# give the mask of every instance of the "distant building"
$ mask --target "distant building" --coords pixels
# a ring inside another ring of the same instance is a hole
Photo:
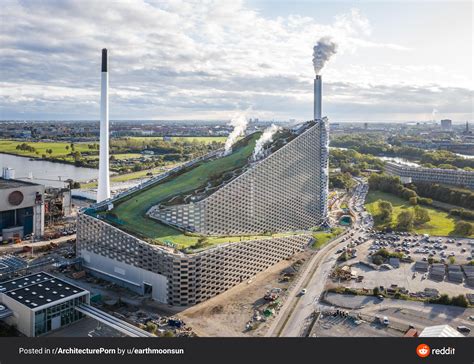
[[[469,130],[469,125],[468,121],[466,121],[465,128],[464,132],[463,133],[464,135],[468,135],[472,134],[472,131]]]
[[[414,182],[418,181],[423,182],[442,183],[455,186],[459,186],[474,189],[474,172],[457,169],[450,169],[430,168],[410,166],[404,164],[400,164],[392,162],[387,162],[385,165],[385,171],[389,174],[398,176],[401,178],[410,178]]]
[[[5,241],[10,240],[21,239],[26,235],[33,234],[38,238],[44,234],[44,206],[43,197],[45,189],[43,185],[17,180],[0,178],[0,230],[1,240]]]
[[[444,130],[451,130],[452,128],[452,120],[448,119],[445,119],[441,120],[441,128]]]

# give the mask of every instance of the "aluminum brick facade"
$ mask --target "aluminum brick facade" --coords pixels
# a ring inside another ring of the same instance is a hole
[[[206,235],[235,235],[302,230],[320,225],[325,221],[327,214],[328,176],[328,126],[327,119],[323,119],[272,154],[252,167],[244,173],[203,200],[198,202],[161,208],[156,205],[149,210],[148,216],[182,229]]]
[[[166,276],[167,280],[167,303],[176,306],[187,306],[199,303],[221,293],[284,259],[289,258],[297,252],[303,251],[312,240],[312,236],[308,234],[295,235],[286,237],[246,241],[224,244],[193,254],[186,254],[170,250],[160,246],[150,244],[92,216],[80,214],[78,218],[77,247],[78,254],[84,254],[90,252],[155,273]],[[84,260],[84,268],[102,269],[102,265],[90,266]],[[135,282],[143,288],[143,282]]]

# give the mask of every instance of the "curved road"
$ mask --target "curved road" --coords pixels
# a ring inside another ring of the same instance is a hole
[[[361,225],[360,221],[355,221],[353,228],[324,247],[317,253],[312,258],[307,268],[293,289],[288,298],[285,302],[279,314],[271,324],[265,336],[270,337],[274,336],[295,337],[301,336],[305,328],[305,324],[314,311],[315,305],[318,301],[323,291],[326,280],[336,260],[336,251],[347,245],[347,241],[342,241],[343,237],[348,236],[352,231],[354,234],[353,238],[357,238],[363,234],[357,231]],[[307,293],[301,296],[300,293],[303,288],[307,288]],[[361,182],[355,190],[360,191],[362,184]],[[351,206],[355,203],[353,197],[350,202]]]

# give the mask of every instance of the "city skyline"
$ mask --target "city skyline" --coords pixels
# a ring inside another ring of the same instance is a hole
[[[298,2],[290,5],[282,2],[254,1],[198,5],[187,2],[107,2],[103,4],[47,1],[43,3],[7,1],[3,13],[4,19],[16,19],[2,24],[0,119],[34,119],[41,120],[82,119],[97,120],[99,115],[100,73],[99,55],[101,48],[108,47],[110,54],[110,119],[197,119],[226,120],[237,110],[250,110],[249,116],[266,120],[311,119],[312,78],[312,47],[321,37],[330,36],[339,44],[337,53],[323,71],[325,100],[323,115],[329,115],[333,121],[426,121],[448,118],[457,123],[472,119],[472,63],[471,2],[459,3],[455,8],[446,2],[387,3],[357,2]]]

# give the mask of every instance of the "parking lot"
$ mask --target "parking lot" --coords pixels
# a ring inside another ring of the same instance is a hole
[[[474,239],[458,239],[447,237],[430,237],[425,235],[405,233],[389,234],[377,233],[379,234],[372,234],[371,238],[369,252],[373,253],[382,248],[390,249],[396,252],[404,253],[407,257],[411,257],[414,260],[418,260],[427,261],[431,258],[439,263],[460,264],[464,264],[474,259]]]
[[[344,281],[340,284],[351,288],[364,289],[372,289],[376,287],[397,287],[407,291],[412,294],[419,292],[424,292],[428,289],[436,290],[441,294],[446,294],[453,296],[461,294],[472,293],[474,288],[471,283],[463,273],[457,276],[462,278],[454,281],[443,264],[448,264],[447,268],[465,264],[470,261],[474,244],[474,239],[460,239],[432,237],[405,233],[387,234],[367,232],[366,236],[355,239],[348,237],[346,251],[351,251],[351,258],[346,262],[340,263],[340,265],[350,265],[354,274],[364,279],[353,279],[349,281]],[[372,256],[382,248],[391,253],[399,253],[412,262],[404,262],[404,259],[397,259],[390,265],[388,261],[378,266],[372,263]],[[433,277],[430,263],[439,263],[444,276]],[[428,267],[426,271],[415,269],[415,262],[423,262]],[[342,249],[338,254],[343,253]]]

